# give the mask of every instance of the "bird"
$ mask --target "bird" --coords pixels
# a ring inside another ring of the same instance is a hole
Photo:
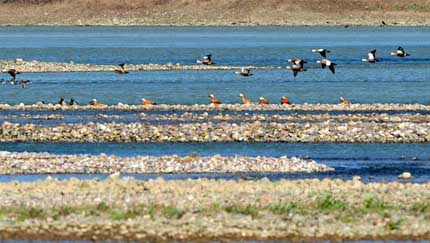
[[[69,106],[73,106],[78,105],[78,102],[73,99],[70,99],[69,104]]]
[[[96,99],[92,99],[89,104],[90,105],[96,107],[105,107],[106,105],[97,101]]]
[[[335,69],[334,66],[338,64],[334,63],[327,59],[321,59],[323,60],[319,60],[315,63],[321,64],[321,66],[324,70],[326,66],[328,66],[330,70],[333,74],[335,73]]]
[[[375,63],[379,61],[376,57],[376,49],[371,50],[368,54],[368,58],[366,59],[362,59],[363,62]]]
[[[307,63],[307,62],[302,59],[288,59],[288,62],[293,63],[293,67],[294,65],[298,65],[302,67],[303,69],[304,64]]]
[[[13,80],[15,80],[17,75],[22,73],[20,72],[19,72],[15,69],[9,69],[8,72],[8,74],[12,76]]]
[[[140,104],[143,105],[155,105],[156,103],[151,100],[143,98],[142,97]]]
[[[59,99],[58,104],[62,106],[66,105],[65,99],[64,98],[60,98],[60,101]]]
[[[223,103],[212,94],[209,95],[210,101],[210,103],[216,105],[221,104]]]
[[[287,66],[287,70],[288,69],[293,71],[293,76],[296,77],[299,72],[307,71],[307,69],[303,68],[300,64],[296,64],[298,65]]]
[[[312,52],[316,52],[320,54],[322,57],[326,58],[327,53],[330,53],[330,51],[326,49],[322,48],[318,48],[316,49],[312,49]]]
[[[28,80],[20,80],[19,83],[20,84],[22,88],[27,88],[27,87],[30,83],[32,81]]]
[[[269,103],[269,101],[263,97],[260,97],[259,100],[259,104],[266,105],[270,104]]]
[[[290,105],[291,104],[289,99],[287,97],[283,96],[281,98],[281,104]]]
[[[251,70],[247,68],[241,68],[241,71],[236,71],[235,74],[241,76],[251,76],[254,75],[250,72]]]
[[[340,100],[340,104],[345,105],[351,105],[352,103],[348,100],[342,97],[340,97],[339,102]]]
[[[251,104],[252,104],[252,102],[246,98],[246,96],[242,94],[240,94],[240,96],[242,100],[242,104],[246,105]]]
[[[399,46],[396,52],[391,52],[391,55],[394,56],[403,57],[410,56],[410,54],[406,53],[406,51],[400,46]]]
[[[124,68],[125,64],[123,63],[117,65],[121,67],[121,69],[115,69],[114,72],[118,74],[128,74],[128,71],[124,69],[126,68]]]
[[[208,54],[204,56],[195,62],[197,62],[197,64],[210,65],[212,65],[216,63],[212,62],[212,58],[211,60],[212,54]]]

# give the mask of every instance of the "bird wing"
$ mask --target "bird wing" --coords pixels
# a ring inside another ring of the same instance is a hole
[[[325,63],[321,62],[321,66],[324,70],[325,69],[326,65]]]
[[[330,71],[334,74],[335,72],[334,64],[333,63],[330,65],[329,66]]]
[[[293,76],[296,77],[298,73],[298,71],[297,70],[293,70]]]
[[[318,53],[320,53],[322,57],[326,58],[327,51],[324,49],[323,50]]]

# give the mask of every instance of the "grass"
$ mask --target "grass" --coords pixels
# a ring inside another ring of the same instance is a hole
[[[257,217],[259,213],[259,209],[254,206],[250,205],[243,206],[241,205],[232,205],[230,206],[226,206],[224,209],[226,212],[236,214],[249,215],[253,218],[255,218]]]
[[[323,197],[320,197],[318,200],[318,209],[325,210],[345,210],[347,207],[345,203],[345,202],[342,201],[333,197],[332,195],[327,195]]]

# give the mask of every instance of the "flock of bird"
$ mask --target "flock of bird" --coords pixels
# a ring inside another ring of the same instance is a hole
[[[315,62],[318,64],[320,64],[322,69],[328,68],[335,75],[335,67],[337,64],[328,59],[327,54],[331,52],[324,48],[317,48],[312,50],[312,52],[321,54],[320,55],[324,58]],[[22,73],[14,69],[9,69],[7,73],[13,78],[9,80],[1,79],[0,83],[5,84],[7,83],[17,85],[21,85],[24,89],[30,84],[31,80],[16,80],[17,75]],[[304,64],[308,63],[305,60],[297,58],[298,59],[288,59],[288,62],[293,64],[286,67],[293,72],[293,76],[295,77],[301,72],[307,71]],[[197,64],[206,65],[214,65],[215,63],[212,59],[212,53],[204,56],[197,60]],[[380,60],[376,57],[376,49],[372,49],[368,54],[368,58],[362,59],[362,61],[371,63],[375,63]],[[411,56],[400,45],[395,52],[391,52],[390,55],[399,57],[403,58],[404,57]],[[241,68],[241,70],[234,73],[237,75],[246,77],[248,76],[252,76],[251,69],[247,68]],[[120,69],[115,69],[114,72],[118,74],[126,74],[130,73],[125,69],[125,63],[119,64]]]

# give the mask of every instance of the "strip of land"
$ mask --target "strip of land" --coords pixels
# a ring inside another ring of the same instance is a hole
[[[99,123],[77,124],[64,124],[49,126],[30,124],[21,124],[5,122],[0,126],[0,142],[315,142],[371,143],[392,143],[396,142],[403,143],[430,142],[430,123],[426,122],[365,122],[359,121],[339,122],[327,120],[323,120],[319,123],[297,122],[275,123],[252,122],[234,123],[223,122],[217,123],[206,122],[200,123],[182,123],[170,125],[135,123]]]
[[[430,105],[418,104],[400,104],[390,103],[386,104],[382,103],[366,104],[354,104],[350,105],[332,104],[304,104],[282,105],[278,104],[262,105],[256,103],[244,105],[236,103],[237,104],[223,104],[219,105],[199,104],[192,105],[170,104],[144,105],[139,105],[118,103],[117,105],[102,105],[98,106],[84,105],[73,105],[71,106],[55,104],[39,101],[33,104],[26,104],[22,103],[18,104],[0,104],[0,110],[21,110],[23,111],[36,110],[98,110],[102,111],[107,110],[130,111],[319,111],[323,112],[336,111],[346,111],[387,112],[391,111],[396,112],[425,112],[430,111]],[[100,98],[99,102],[104,102]]]
[[[340,0],[334,1],[312,0],[295,1],[291,0],[250,0],[246,1],[234,0],[183,0],[179,1],[165,0],[135,0],[125,1],[103,0],[94,1],[90,0],[8,0],[0,5],[0,25],[47,25],[51,26],[63,25],[95,26],[100,25],[129,26],[152,25],[201,26],[250,26],[273,25],[287,26],[308,25],[381,25],[383,20],[386,25],[403,26],[428,26],[430,22],[430,5],[429,1],[413,0],[408,1],[394,0]]]
[[[62,174],[79,173],[102,174],[125,173],[235,173],[244,172],[248,173],[257,172],[281,172],[285,173],[302,172],[313,172],[332,171],[333,169],[324,165],[316,163],[315,161],[307,159],[280,157],[270,157],[260,156],[256,157],[236,156],[228,156],[226,157],[218,155],[206,157],[197,155],[183,156],[162,156],[158,157],[152,156],[120,157],[112,155],[58,155],[46,153],[22,153],[0,152],[0,174]]]
[[[324,179],[273,182],[264,179],[256,181],[192,180],[164,181],[160,179],[147,181],[123,180],[114,177],[104,181],[81,181],[77,180],[59,181],[53,179],[31,183],[23,183],[13,182],[0,184],[0,238],[4,240],[49,240],[142,241],[160,242],[175,241],[187,242],[263,240],[303,241],[354,240],[429,240],[430,232],[429,202],[430,194],[430,184],[392,183],[374,183],[364,184],[358,179],[348,181]]]

